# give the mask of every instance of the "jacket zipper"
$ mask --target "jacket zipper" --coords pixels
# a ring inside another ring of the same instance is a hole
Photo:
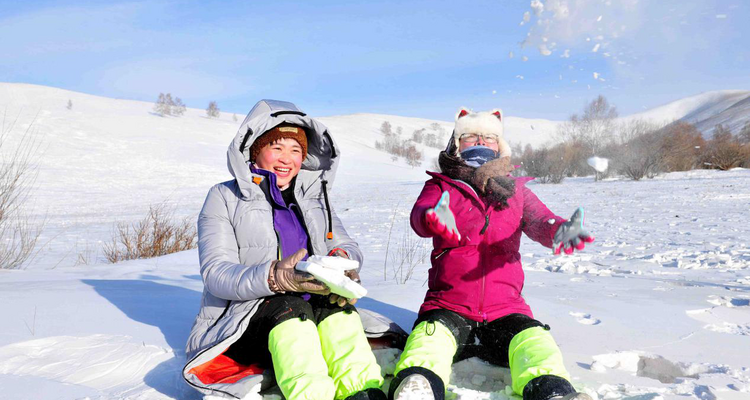
[[[489,214],[486,214],[485,217],[485,223],[481,231],[480,230],[480,234],[484,234],[486,231],[489,225],[489,218],[490,218]]]
[[[228,302],[224,309],[220,315],[208,329],[207,331],[210,330],[217,325],[218,322],[224,317],[232,303],[232,301],[228,300]]]
[[[487,318],[486,314],[483,309],[484,298],[485,296],[486,273],[484,260],[479,259],[482,266],[482,277],[480,303],[478,313],[482,318],[483,322],[487,323]],[[485,224],[480,233],[482,235],[485,233],[489,225],[490,216],[489,211],[485,216]]]

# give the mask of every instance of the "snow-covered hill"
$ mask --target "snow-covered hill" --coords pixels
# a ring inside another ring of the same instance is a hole
[[[113,265],[101,263],[101,243],[110,239],[113,222],[139,219],[151,203],[166,201],[176,206],[179,215],[196,215],[210,186],[227,178],[224,152],[238,125],[229,113],[209,120],[203,110],[190,110],[181,118],[155,116],[149,103],[109,99],[32,85],[0,84],[0,107],[6,109],[6,123],[17,121],[7,140],[14,141],[30,124],[43,145],[35,161],[39,173],[32,199],[35,215],[48,218],[38,255],[26,270],[0,272],[0,399],[194,400],[198,397],[180,381],[179,370],[185,361],[183,347],[199,303],[201,286],[196,250]],[[524,238],[521,250],[526,276],[524,295],[539,319],[551,325],[575,384],[602,400],[749,399],[750,395],[750,233],[743,224],[750,198],[750,170],[676,172],[643,182],[570,178],[560,185],[529,185],[554,212],[567,217],[578,205],[587,209],[586,225],[598,239],[581,254],[554,258],[548,250]],[[321,118],[341,146],[343,160],[331,199],[350,234],[358,240],[366,259],[361,275],[369,293],[358,305],[386,314],[408,330],[426,290],[429,242],[412,238],[407,215],[427,176],[422,168],[412,168],[372,148],[385,119],[408,134],[436,122],[450,130],[449,122],[366,114]],[[473,359],[454,366],[451,390],[457,400],[508,399],[508,371]],[[418,259],[411,279],[398,284],[399,246],[417,242]],[[381,353],[379,358],[386,369],[393,367],[393,354]]]
[[[746,123],[750,121],[750,91],[744,90],[725,90],[708,92],[682,99],[631,116],[628,118],[640,118],[656,122],[667,123],[674,121],[684,121],[694,124],[707,138],[711,137],[717,124],[722,124],[734,133],[738,133]]]

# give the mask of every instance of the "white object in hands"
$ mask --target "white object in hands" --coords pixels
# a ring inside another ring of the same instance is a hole
[[[343,273],[348,270],[357,269],[360,264],[356,261],[340,257],[324,256],[311,256],[305,261],[298,262],[295,268],[300,271],[311,273],[314,277],[328,286],[331,292],[349,299],[358,299],[363,297],[367,294],[367,290],[358,283],[353,281]]]
[[[601,173],[605,172],[608,168],[608,164],[609,160],[605,158],[602,158],[594,156],[587,159],[587,162],[592,168]]]

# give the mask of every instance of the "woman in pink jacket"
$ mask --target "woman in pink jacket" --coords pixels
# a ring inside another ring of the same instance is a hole
[[[396,368],[396,376],[392,382],[389,397],[396,400],[444,399],[453,361],[475,356],[511,369],[512,389],[525,400],[590,399],[588,395],[576,392],[570,383],[560,352],[546,325],[536,320],[521,294],[524,282],[519,246],[522,233],[558,253],[579,250],[594,239],[583,228],[583,209],[578,209],[568,221],[552,213],[525,185],[531,178],[511,177],[510,148],[503,138],[502,112],[498,110],[476,113],[462,108],[457,115],[454,133],[446,150],[440,153],[439,162],[442,173],[427,173],[433,177],[425,185],[411,213],[411,225],[419,236],[433,238],[432,267],[429,272],[429,289],[412,332]]]

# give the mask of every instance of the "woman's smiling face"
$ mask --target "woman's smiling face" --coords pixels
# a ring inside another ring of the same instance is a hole
[[[303,158],[302,147],[295,139],[287,138],[282,138],[265,146],[261,149],[255,162],[257,167],[275,173],[277,180],[277,186],[282,190],[286,188],[292,180],[299,172]]]

